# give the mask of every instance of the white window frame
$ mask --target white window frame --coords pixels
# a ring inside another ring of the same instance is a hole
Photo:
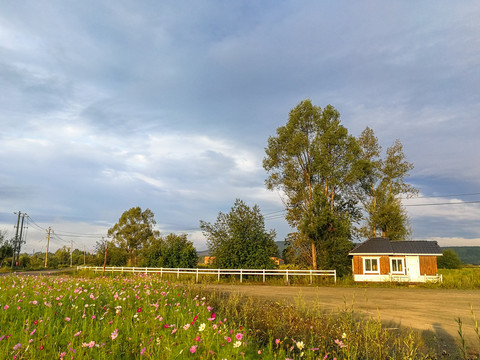
[[[363,273],[366,274],[380,274],[380,257],[363,257]],[[377,270],[367,270],[366,264],[367,260],[373,261],[371,260],[376,260],[377,264]]]
[[[394,257],[390,258],[390,273],[393,274],[401,275],[405,275],[405,258],[401,257]],[[396,270],[395,272],[393,269],[393,261],[401,261],[402,266],[402,270],[400,271]]]

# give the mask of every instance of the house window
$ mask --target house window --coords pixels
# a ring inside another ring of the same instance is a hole
[[[364,273],[379,273],[379,258],[364,258]]]
[[[395,274],[404,274],[404,259],[402,258],[392,258],[391,261],[391,272]]]

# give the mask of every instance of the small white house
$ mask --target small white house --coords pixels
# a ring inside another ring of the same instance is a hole
[[[394,281],[405,282],[412,282],[441,281],[441,277],[437,272],[437,256],[442,256],[442,251],[436,241],[391,241],[387,238],[372,238],[359,245],[348,254],[353,256],[352,261],[352,265],[354,281],[363,282],[369,281],[376,282]]]

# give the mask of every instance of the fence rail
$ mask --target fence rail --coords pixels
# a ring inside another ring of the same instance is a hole
[[[337,279],[336,274],[336,270],[296,270],[284,269],[280,270],[276,269],[215,269],[193,268],[161,268],[139,267],[105,267],[78,266],[76,270],[91,270],[95,272],[103,272],[137,273],[142,273],[146,274],[151,273],[162,274],[176,274],[177,278],[182,274],[187,274],[194,275],[197,283],[200,275],[216,275],[219,282],[221,275],[238,275],[240,279],[240,282],[243,282],[243,276],[263,276],[263,282],[265,282],[267,276],[284,276],[287,282],[289,281],[289,277],[296,276],[309,276],[312,284],[314,276],[333,276],[335,284]]]

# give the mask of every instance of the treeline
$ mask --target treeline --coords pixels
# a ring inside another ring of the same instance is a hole
[[[156,221],[154,217],[154,213],[149,209],[143,210],[139,207],[133,207],[123,213],[116,224],[108,230],[108,240],[97,242],[96,247],[97,257],[102,257],[102,263],[106,257],[106,264],[113,266],[140,266],[144,267],[187,268],[192,268],[197,266],[197,253],[192,242],[188,240],[186,235],[169,234],[165,236],[161,236],[159,231],[155,230]]]

